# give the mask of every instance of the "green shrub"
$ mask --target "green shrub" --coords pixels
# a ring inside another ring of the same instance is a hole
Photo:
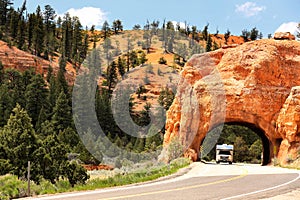
[[[160,64],[165,64],[163,65],[167,64],[167,60],[163,57],[161,57],[158,62]]]

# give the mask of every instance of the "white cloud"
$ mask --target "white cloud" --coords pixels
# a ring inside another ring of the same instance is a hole
[[[241,13],[247,17],[251,17],[257,15],[261,12],[267,8],[264,6],[256,6],[258,5],[254,2],[247,2],[241,5],[236,5],[236,9],[234,10],[238,13]]]
[[[297,34],[298,27],[297,29],[298,23],[296,22],[286,22],[288,23],[284,23],[279,26],[275,32],[289,32],[295,35]]]
[[[84,8],[76,9],[72,8],[66,11],[72,16],[76,16],[80,18],[79,19],[83,27],[88,26],[89,28],[93,25],[95,25],[97,27],[101,27],[104,21],[107,19],[106,15],[107,14],[100,9],[101,8],[89,7],[82,7]]]
[[[181,29],[185,29],[186,24],[183,22],[172,21],[173,24],[176,31],[177,26],[178,22]]]

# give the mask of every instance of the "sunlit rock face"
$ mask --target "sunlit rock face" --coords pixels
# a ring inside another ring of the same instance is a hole
[[[181,77],[177,91],[177,95],[172,105],[167,113],[166,128],[166,132],[164,138],[164,145],[166,148],[173,138],[178,138],[186,148],[184,155],[195,161],[199,153],[199,148],[207,133],[215,127],[223,123],[232,123],[247,124],[260,130],[267,139],[268,144],[264,144],[265,150],[268,154],[265,163],[269,163],[273,156],[277,156],[280,162],[285,162],[288,157],[296,157],[299,150],[300,138],[300,86],[300,62],[300,42],[292,40],[260,40],[246,43],[242,45],[193,56],[188,62],[181,73]]]

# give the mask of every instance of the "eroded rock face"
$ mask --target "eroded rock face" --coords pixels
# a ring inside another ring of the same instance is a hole
[[[241,45],[235,48],[223,49],[208,53],[193,56],[186,65],[181,73],[181,79],[177,91],[177,95],[172,105],[167,113],[166,130],[164,141],[164,145],[167,146],[173,137],[179,137],[187,148],[186,156],[195,160],[199,152],[199,148],[208,131],[220,124],[225,123],[237,123],[250,125],[261,130],[269,141],[267,152],[269,154],[267,162],[276,154],[281,162],[285,162],[287,155],[295,156],[300,144],[300,87],[300,80],[299,76],[300,72],[300,43],[295,41],[259,40]]]
[[[296,39],[294,35],[289,32],[276,32],[274,35],[274,39],[277,40],[294,40]]]
[[[38,57],[31,54],[18,49],[15,46],[9,47],[6,42],[0,41],[0,60],[4,67],[4,68],[15,69],[22,72],[31,68],[34,68],[36,73],[42,74],[41,75],[45,78],[47,75],[48,69],[50,65],[52,66],[54,74],[58,74],[59,66],[57,61],[53,62],[48,61]],[[71,85],[74,83],[75,78],[76,74],[76,70],[70,65],[67,65],[66,70],[66,74],[65,74],[67,82]]]

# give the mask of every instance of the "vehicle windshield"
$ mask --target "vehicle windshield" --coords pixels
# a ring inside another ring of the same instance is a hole
[[[222,151],[222,149],[219,153],[219,154],[226,155],[231,155],[230,152],[231,151]]]

